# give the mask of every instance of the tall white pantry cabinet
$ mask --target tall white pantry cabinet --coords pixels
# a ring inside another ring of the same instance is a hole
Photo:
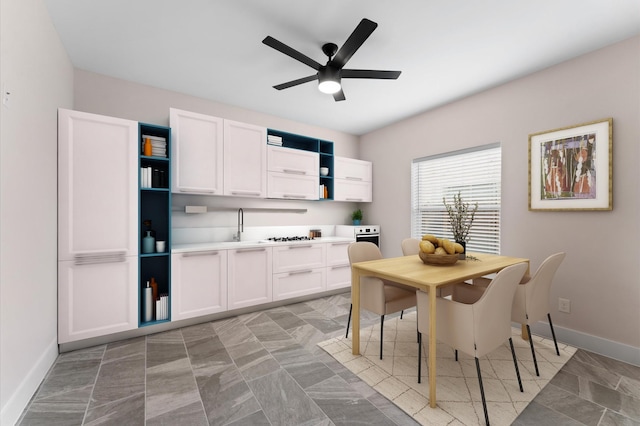
[[[58,259],[59,317],[58,326],[59,344],[137,328],[138,324],[138,158],[138,122],[69,110],[58,109],[58,165],[59,171],[58,194]]]

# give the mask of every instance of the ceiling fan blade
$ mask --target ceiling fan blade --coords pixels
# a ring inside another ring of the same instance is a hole
[[[321,66],[319,63],[298,51],[290,47],[270,36],[267,36],[263,41],[264,44],[273,48],[296,60],[297,60],[311,67],[317,71]]]
[[[343,69],[341,72],[341,78],[358,78],[381,79],[396,79],[401,75],[401,71],[366,70],[358,69]]]
[[[275,89],[280,90],[288,88],[308,82],[315,80],[318,78],[317,73],[313,75],[309,76],[291,81],[274,86],[273,86]]]
[[[339,69],[343,67],[364,42],[377,27],[378,24],[365,18],[361,21],[353,32],[339,50],[331,61],[332,65]]]
[[[337,103],[337,101],[342,101],[346,100],[344,93],[342,89],[339,90],[339,91],[333,94],[334,99]]]

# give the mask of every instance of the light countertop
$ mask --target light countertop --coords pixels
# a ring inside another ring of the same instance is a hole
[[[288,241],[284,242],[277,242],[266,240],[242,241],[198,243],[173,245],[170,253],[179,253],[203,251],[216,250],[229,250],[241,248],[268,247],[287,245],[296,245],[328,243],[346,243],[355,241],[353,238],[331,236],[327,237],[322,237],[311,240]]]

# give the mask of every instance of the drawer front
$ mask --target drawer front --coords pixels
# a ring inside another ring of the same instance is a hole
[[[267,181],[267,198],[293,199],[308,200],[315,200],[319,199],[319,176],[314,176],[289,174],[278,172],[268,172]]]
[[[364,182],[341,179],[335,179],[334,186],[334,200],[337,201],[362,202],[372,202],[372,184],[369,182]]]
[[[337,242],[333,243],[327,243],[327,261],[326,266],[336,266],[349,265],[349,262],[347,248],[353,242]]]
[[[272,146],[268,146],[267,161],[269,171],[280,172],[297,176],[319,176],[319,154],[312,152],[302,150],[287,148]]]
[[[327,267],[327,280],[326,278],[327,284],[326,286],[327,290],[332,290],[342,288],[351,287],[351,269],[349,265],[344,266],[337,266]]]
[[[316,269],[311,269],[294,272],[275,274],[273,278],[273,296],[274,300],[282,300],[324,291],[326,288],[325,268],[318,268]]]
[[[355,181],[368,182],[372,182],[372,163],[367,161],[360,160],[341,157],[334,157],[335,179],[343,179]]]
[[[325,244],[293,244],[284,246],[277,246],[273,248],[273,273],[293,272],[307,270],[324,267],[326,253]]]

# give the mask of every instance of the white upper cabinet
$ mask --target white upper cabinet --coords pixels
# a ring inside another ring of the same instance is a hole
[[[198,194],[223,195],[223,136],[224,132],[223,127],[224,120],[221,118],[170,108],[170,125],[172,133],[171,155],[172,161],[172,192]]]
[[[367,161],[353,159],[341,157],[334,157],[334,200],[339,201],[364,202],[372,202],[372,163]]]
[[[266,198],[267,190],[266,178],[267,160],[266,128],[249,124],[224,119],[224,195],[260,198]]]
[[[58,260],[72,260],[77,256],[111,255],[128,256],[138,256],[138,122],[75,111],[59,109],[58,161],[59,177],[58,209],[59,217]]]
[[[267,197],[272,198],[318,200],[319,196],[319,154],[316,152],[273,146],[267,146],[268,169],[267,184]]]

